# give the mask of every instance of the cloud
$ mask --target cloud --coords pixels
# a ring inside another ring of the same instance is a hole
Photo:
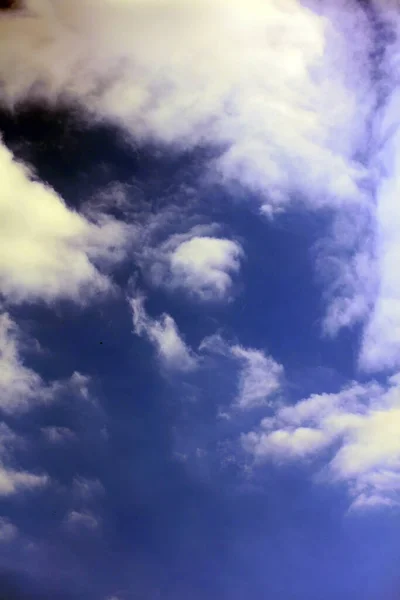
[[[92,500],[100,495],[103,495],[105,491],[103,486],[98,479],[90,479],[80,476],[76,476],[73,481],[73,494],[76,500],[81,501],[88,501]]]
[[[37,475],[23,471],[16,471],[12,469],[6,468],[0,464],[0,496],[9,496],[25,490],[33,490],[37,488],[41,488],[48,483],[48,477],[45,475]]]
[[[99,520],[95,516],[89,512],[80,512],[75,510],[71,510],[68,514],[65,520],[65,525],[70,531],[77,532],[83,529],[90,530],[97,530],[100,524]]]
[[[44,436],[50,443],[55,444],[61,444],[68,441],[72,441],[76,439],[75,433],[71,429],[64,427],[49,426],[41,429],[41,431]]]
[[[16,538],[18,534],[18,530],[16,526],[12,524],[10,520],[6,518],[0,517],[0,543],[6,543],[12,541]]]
[[[218,334],[215,334],[204,339],[200,345],[199,350],[204,353],[219,354],[239,363],[240,367],[237,396],[234,403],[235,408],[242,410],[246,410],[262,406],[268,405],[281,388],[283,382],[284,368],[270,356],[266,355],[263,351],[252,348],[245,348],[238,344],[230,345]],[[225,413],[220,413],[222,417]]]
[[[153,245],[146,227],[147,244],[138,257],[144,272],[153,286],[162,287],[168,290],[186,291],[188,295],[202,301],[226,301],[230,299],[234,275],[238,274],[240,267],[240,262],[245,253],[239,243],[225,238],[217,237],[218,228],[216,224],[194,226],[187,233],[175,233],[171,235],[162,243]],[[153,225],[156,232],[164,227],[163,218],[160,214]]]
[[[283,372],[283,367],[279,364],[271,357],[266,355],[261,351],[253,349],[247,349],[237,345],[231,347],[232,356],[238,359],[243,364],[239,382],[239,390],[237,400],[237,406],[242,409],[248,409],[266,404],[281,387]]]
[[[323,480],[347,482],[354,500],[354,507],[374,506],[380,504],[400,504],[400,375],[390,377],[386,387],[373,381],[366,384],[353,383],[336,394],[313,395],[292,406],[283,407],[272,417],[262,420],[260,428],[242,436],[243,447],[258,461],[272,460],[279,461],[317,458],[323,450],[329,453],[329,462]]]
[[[399,98],[399,88],[393,84],[393,90],[385,106],[380,127],[380,136],[384,141],[377,158],[381,176],[377,189],[377,212],[376,257],[379,275],[376,300],[364,333],[363,345],[360,358],[360,364],[365,370],[374,371],[385,369],[395,369],[400,367],[400,274],[397,266],[400,253],[399,229],[400,225],[400,209],[398,201],[400,190],[400,133],[397,125],[400,115],[398,106]],[[394,68],[393,64],[386,68]]]
[[[35,180],[27,167],[15,161],[11,153],[0,141],[0,279],[1,291],[8,301],[21,302],[28,300],[42,300],[48,302],[61,298],[70,298],[80,303],[98,293],[111,289],[110,281],[95,266],[121,258],[121,249],[126,242],[126,229],[123,225],[101,216],[97,223],[92,223],[77,213],[68,209],[60,197],[50,188]]]
[[[213,166],[219,178],[228,183],[236,181],[264,194],[264,204],[277,207],[290,201],[291,192],[299,190],[318,205],[326,203],[341,204],[360,197],[357,186],[364,169],[353,158],[363,136],[364,119],[371,106],[366,58],[369,50],[368,22],[356,3],[333,3],[327,16],[312,11],[297,0],[250,0],[250,4],[237,0],[149,1],[138,0],[114,1],[73,0],[67,3],[53,0],[26,0],[24,9],[18,14],[4,13],[0,22],[2,102],[13,107],[27,99],[40,99],[52,104],[62,101],[80,102],[91,115],[120,123],[139,140],[149,140],[184,148],[207,144],[215,147],[220,153]],[[354,50],[350,55],[345,46],[350,33]],[[94,14],[98,27],[92,27]]]
[[[133,316],[134,332],[139,336],[147,338],[154,346],[163,365],[170,369],[182,371],[191,371],[197,367],[197,361],[195,356],[185,343],[181,337],[175,322],[171,316],[167,314],[162,315],[158,320],[150,318],[144,309],[144,297],[138,296],[130,300]]]
[[[24,410],[34,403],[41,394],[44,388],[43,383],[38,374],[24,365],[19,355],[20,331],[7,313],[0,314],[0,408],[4,411],[8,413]]]
[[[387,260],[373,261],[376,231],[382,220],[375,213],[374,191],[376,186],[375,152],[383,137],[373,122],[382,86],[372,79],[371,55],[375,41],[374,23],[354,0],[327,2],[288,0],[242,2],[238,0],[171,0],[79,1],[26,0],[24,9],[14,14],[4,13],[0,22],[0,77],[3,83],[0,102],[13,108],[27,100],[80,104],[89,120],[107,119],[122,126],[139,143],[167,144],[172,150],[212,147],[216,156],[208,165],[209,176],[229,186],[239,184],[259,194],[263,214],[271,215],[298,203],[310,210],[335,209],[333,233],[318,259],[318,268],[327,287],[327,313],[325,331],[333,335],[341,328],[367,318],[374,303],[377,281]],[[198,240],[175,250],[170,258],[170,283],[204,297],[225,297],[236,268],[235,252],[226,240],[224,251],[219,241],[220,263],[205,274],[205,262],[188,258]],[[76,298],[84,286],[106,285],[81,246],[72,281],[63,283]],[[47,294],[54,294],[58,284],[48,280],[52,271],[45,268]],[[75,219],[68,239],[61,244],[70,248],[75,230],[84,225]],[[62,263],[52,267],[62,272]],[[378,337],[372,328],[371,339]],[[97,28],[91,27],[95,16]]]
[[[20,413],[40,404],[47,404],[61,398],[66,394],[72,394],[76,397],[89,399],[89,391],[88,387],[90,379],[86,376],[74,371],[71,377],[64,380],[56,380],[47,385],[37,373],[25,365],[21,352],[24,345],[23,334],[17,325],[11,318],[8,313],[1,313],[0,318],[0,409],[6,414]]]
[[[170,259],[170,266],[172,277],[171,286],[185,288],[202,300],[224,299],[229,292],[232,284],[231,274],[238,272],[240,267],[239,259],[242,255],[242,249],[237,243],[230,240],[207,237],[195,237],[181,243],[172,253]]]

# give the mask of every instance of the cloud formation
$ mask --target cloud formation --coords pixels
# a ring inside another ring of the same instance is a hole
[[[170,257],[170,268],[172,276],[171,286],[184,288],[202,300],[225,299],[232,285],[231,275],[239,271],[242,252],[241,247],[236,243],[230,240],[208,237],[194,237],[177,245]]]
[[[0,141],[0,281],[1,293],[10,302],[20,302],[28,300],[42,300],[48,302],[61,298],[70,298],[79,303],[84,303],[85,299],[112,288],[109,279],[99,271],[96,264],[119,260],[126,240],[126,229],[122,224],[104,218],[93,224],[77,213],[68,209],[60,197],[51,189],[33,178],[27,167],[15,161],[11,153]]]
[[[155,347],[162,364],[170,369],[181,371],[191,371],[197,367],[197,361],[195,355],[185,343],[180,334],[173,318],[169,314],[164,314],[158,319],[153,319],[146,313],[144,305],[144,298],[140,295],[130,300],[133,316],[134,331],[137,335],[147,338]]]
[[[321,480],[346,482],[354,499],[353,506],[357,508],[382,504],[400,505],[400,375],[390,377],[386,387],[373,381],[366,384],[353,383],[336,394],[323,394],[313,395],[293,405],[280,408],[273,417],[264,418],[259,428],[242,436],[243,447],[259,462],[270,461],[282,462],[304,459],[308,461],[321,455],[328,458],[328,466]]]
[[[346,27],[340,22],[341,2],[326,16],[312,11],[297,0],[250,1],[250,5],[237,0],[151,1],[134,0],[94,2],[90,0],[63,2],[52,0],[26,0],[24,9],[13,14],[5,13],[0,20],[0,34],[3,50],[0,62],[3,103],[13,106],[28,99],[41,99],[53,104],[62,101],[79,102],[92,114],[121,124],[140,140],[150,140],[185,148],[207,143],[220,151],[213,168],[222,180],[239,183],[266,194],[264,200],[267,205],[279,207],[289,201],[291,192],[299,191],[319,205],[360,200],[358,182],[364,170],[353,158],[363,135],[363,119],[370,108],[368,85],[363,79],[368,23],[356,3],[346,3]],[[346,28],[351,29],[354,52],[348,54],[346,46]],[[95,12],[97,28],[91,27]]]
[[[238,344],[229,345],[218,333],[203,340],[199,348],[200,352],[221,355],[239,364],[238,387],[237,395],[233,406],[240,410],[249,410],[258,407],[268,405],[280,390],[283,384],[284,368],[271,357],[260,350],[252,348],[245,348]]]

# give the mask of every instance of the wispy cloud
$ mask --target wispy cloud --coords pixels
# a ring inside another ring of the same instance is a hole
[[[216,334],[204,339],[200,345],[199,350],[204,353],[204,352],[222,355],[239,364],[238,386],[238,390],[236,398],[233,405],[236,409],[245,410],[267,405],[274,398],[281,388],[283,382],[284,370],[283,366],[278,363],[270,356],[265,354],[262,350],[258,350],[253,348],[244,348],[243,346],[236,344],[231,345],[218,334]]]
[[[137,297],[130,300],[133,316],[134,331],[138,335],[147,338],[154,346],[163,365],[171,369],[175,369],[179,371],[190,371],[196,368],[197,364],[196,358],[194,354],[185,343],[180,334],[174,320],[170,315],[164,314],[158,319],[152,319],[146,312],[144,305],[145,298],[139,295]]]
[[[100,521],[91,513],[87,511],[83,512],[71,510],[68,514],[65,520],[65,525],[68,530],[72,532],[76,533],[84,529],[90,531],[96,531],[100,525]]]

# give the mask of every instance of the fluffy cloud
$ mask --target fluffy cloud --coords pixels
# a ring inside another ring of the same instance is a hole
[[[51,301],[65,296],[81,303],[88,297],[111,288],[110,283],[95,265],[121,258],[121,251],[126,241],[126,230],[124,226],[104,217],[97,223],[91,223],[77,213],[68,209],[62,200],[53,190],[34,180],[26,167],[14,160],[10,152],[0,143],[0,279],[1,293],[10,301],[38,300]]]
[[[352,158],[363,136],[364,118],[371,105],[365,62],[369,47],[368,22],[357,4],[336,2],[328,15],[317,14],[296,0],[250,0],[250,4],[237,0],[151,1],[135,0],[95,2],[91,0],[61,2],[54,0],[25,0],[23,10],[4,14],[0,21],[2,102],[13,106],[28,98],[44,99],[50,103],[67,100],[78,101],[91,113],[120,123],[136,137],[184,147],[192,147],[206,143],[222,150],[214,166],[220,178],[228,182],[237,181],[258,191],[266,192],[265,203],[276,207],[288,201],[291,191],[314,192],[312,203],[340,203],[361,197],[356,186],[364,170]],[[351,32],[354,53],[347,53],[346,39]],[[339,22],[344,13],[347,23]],[[98,26],[92,26],[94,15]]]
[[[236,241],[214,236],[218,229],[216,225],[212,224],[208,226],[198,225],[183,234],[174,234],[168,237],[166,241],[152,249],[146,248],[138,258],[153,285],[160,286],[170,290],[181,290],[202,301],[221,301],[229,299],[234,276],[240,271],[240,261],[244,254],[241,246]],[[149,235],[146,230],[148,242],[150,246]],[[156,220],[162,222],[162,217]]]
[[[387,387],[374,382],[364,385],[355,383],[336,394],[314,395],[293,405],[280,408],[274,417],[267,418],[262,421],[259,429],[243,435],[242,442],[245,450],[255,457],[257,461],[274,460],[279,462],[319,456],[322,451],[329,452],[329,465],[323,479],[348,482],[354,501],[353,507],[365,507],[380,504],[400,504],[400,376],[396,375],[389,379]]]
[[[190,371],[196,368],[197,364],[197,360],[193,353],[185,343],[180,335],[175,322],[171,316],[166,314],[162,315],[159,319],[152,319],[146,312],[144,306],[144,297],[138,296],[130,301],[133,314],[133,318],[134,330],[137,335],[147,338],[155,347],[162,363],[168,368],[183,371]]]
[[[170,265],[172,276],[172,286],[185,288],[202,299],[221,299],[225,298],[232,284],[231,274],[237,272],[240,267],[239,259],[242,253],[241,248],[238,244],[230,240],[207,237],[195,237],[182,243],[175,249],[170,258]]]
[[[325,328],[331,334],[367,316],[372,307],[377,279],[387,268],[388,255],[377,264],[372,259],[376,227],[387,240],[372,199],[377,175],[366,168],[383,136],[371,126],[382,86],[372,85],[370,60],[375,27],[358,3],[352,0],[321,3],[311,0],[306,3],[295,0],[251,0],[245,4],[239,0],[164,0],[124,0],[82,1],[25,0],[23,9],[2,15],[0,22],[0,77],[3,83],[0,103],[14,107],[27,99],[80,103],[91,118],[106,118],[123,126],[138,142],[149,141],[186,149],[206,145],[215,148],[216,157],[210,165],[210,173],[228,185],[237,182],[260,193],[263,212],[270,215],[296,201],[313,210],[332,206],[340,210],[340,218],[335,221],[331,243],[320,255],[319,266],[328,287],[329,304]],[[77,296],[86,284],[91,288],[106,285],[92,265],[90,254],[85,251],[85,226],[76,215],[70,218],[56,252],[45,255],[53,268],[40,271],[47,295],[58,293],[56,285],[68,286],[69,294]],[[204,296],[225,294],[230,284],[229,273],[236,271],[235,250],[219,242],[220,268],[204,269],[205,264],[187,258],[195,242],[188,243],[171,257],[172,281]],[[61,283],[56,275],[65,269],[61,257],[74,246],[74,268]],[[377,326],[367,333],[373,344],[384,321],[377,315]],[[21,291],[9,274],[11,261],[7,262],[7,280],[15,296]],[[36,285],[25,281],[32,294]],[[390,299],[380,303],[394,305]]]

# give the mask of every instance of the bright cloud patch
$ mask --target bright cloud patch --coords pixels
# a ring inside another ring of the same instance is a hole
[[[61,199],[54,191],[37,181],[32,180],[28,171],[24,166],[14,161],[10,152],[0,142],[0,281],[1,293],[14,302],[39,299],[49,301],[65,296],[82,303],[86,297],[110,289],[110,281],[96,269],[96,262],[112,261],[121,257],[121,249],[126,239],[126,233],[123,226],[111,220],[104,220],[98,224],[93,224],[75,212],[68,209]]]
[[[172,287],[184,287],[190,292],[204,300],[225,298],[229,291],[232,284],[231,274],[238,272],[240,267],[239,259],[242,254],[241,247],[233,241],[209,237],[195,237],[180,244],[173,252],[170,258],[170,266],[172,277]]]
[[[95,118],[106,118],[123,126],[138,142],[149,141],[184,149],[207,145],[216,149],[216,157],[208,172],[227,185],[238,183],[259,193],[264,214],[272,215],[298,201],[310,210],[337,207],[345,217],[333,232],[330,250],[323,252],[321,269],[329,289],[329,307],[325,328],[331,333],[367,317],[373,303],[376,279],[388,258],[377,264],[371,259],[377,224],[373,196],[376,178],[365,166],[374,162],[356,157],[373,154],[382,141],[379,131],[371,137],[371,115],[377,104],[378,91],[372,86],[370,58],[374,40],[373,25],[357,2],[343,0],[325,3],[284,0],[243,2],[238,0],[149,1],[134,0],[94,2],[90,0],[63,2],[26,0],[24,10],[4,14],[0,20],[2,103],[13,107],[27,99],[40,99],[55,105],[60,99],[77,101]],[[85,251],[85,223],[70,215],[60,232],[62,241],[52,239],[50,251],[35,246],[31,261],[37,260],[36,272],[48,297],[68,286],[69,295],[79,296],[83,284],[102,288],[106,283],[93,267],[90,254]],[[224,248],[224,258],[205,276],[204,263],[187,258],[194,245],[178,249],[171,262],[173,280],[196,294],[222,296],[229,287],[230,275],[236,270],[233,246]],[[7,260],[5,281],[16,296],[22,289]],[[24,288],[34,295],[38,284],[33,270],[29,276],[24,272]],[[74,265],[65,278],[65,264]],[[384,303],[393,305],[392,296]]]
[[[264,419],[259,429],[242,436],[243,447],[259,461],[272,460],[276,461],[295,460],[317,456],[322,449],[333,453],[328,467],[329,477],[335,481],[340,480],[348,482],[356,507],[393,503],[400,504],[400,376],[390,378],[387,388],[374,383],[362,385],[355,383],[337,394],[314,395],[291,406],[280,409],[274,417]]]
[[[1,53],[0,62],[3,102],[13,105],[31,97],[56,102],[60,97],[77,99],[93,113],[121,123],[137,137],[188,148],[206,143],[223,149],[214,166],[221,179],[238,182],[265,193],[265,204],[277,207],[290,201],[290,191],[314,192],[312,203],[340,203],[359,197],[357,185],[363,170],[352,158],[363,135],[364,118],[371,105],[365,59],[369,49],[368,22],[355,3],[336,3],[328,18],[313,12],[297,0],[251,1],[209,0],[150,2],[135,0],[94,2],[90,0],[63,2],[25,0],[26,9],[8,16],[4,13],[0,22]],[[346,40],[351,33],[354,52],[347,53]],[[92,28],[94,13],[97,26]],[[345,24],[340,21],[344,12]]]
[[[131,300],[131,304],[133,315],[134,330],[137,335],[146,337],[156,348],[161,361],[166,367],[183,371],[189,371],[194,369],[197,365],[196,358],[181,337],[175,322],[171,316],[166,314],[162,315],[160,319],[153,319],[147,315],[144,306],[144,300],[141,296]]]

